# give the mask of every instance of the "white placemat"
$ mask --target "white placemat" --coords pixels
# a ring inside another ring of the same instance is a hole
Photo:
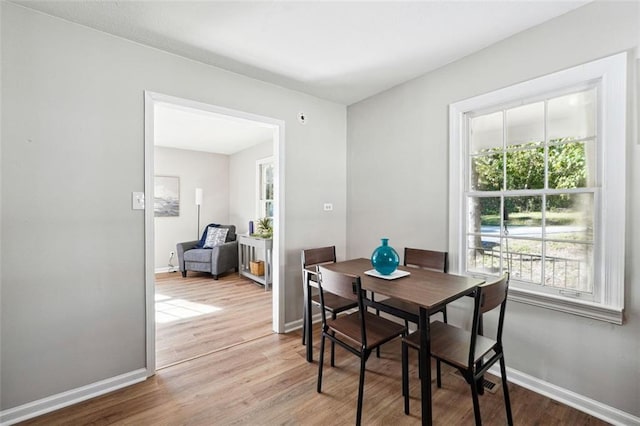
[[[397,269],[392,273],[388,275],[384,275],[379,273],[379,272],[374,269],[369,270],[365,271],[365,274],[371,276],[388,280],[392,280],[406,276],[410,275],[410,272],[408,271],[401,270]]]

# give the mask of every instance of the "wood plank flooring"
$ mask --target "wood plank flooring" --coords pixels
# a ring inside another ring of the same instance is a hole
[[[189,272],[185,279],[178,273],[156,274],[156,367],[160,368],[233,345],[245,342],[272,333],[272,293],[248,279],[235,273],[230,273],[220,276],[219,280],[213,280],[210,274]]]
[[[305,362],[305,352],[299,331],[286,334],[272,334],[160,370],[156,376],[144,382],[23,423],[29,425],[343,425],[354,424],[359,368],[359,359],[340,348],[336,348],[336,368],[331,368],[326,360],[322,394],[316,392],[318,364]],[[416,369],[417,353],[410,353],[410,374],[411,416],[404,416],[401,389],[400,341],[395,341],[383,346],[381,358],[371,357],[367,364],[363,413],[363,425],[420,425],[419,382]],[[606,423],[511,383],[510,390],[515,425],[602,425]],[[474,421],[470,392],[464,381],[445,370],[442,389],[437,389],[434,382],[433,407],[435,425],[472,425]],[[500,388],[494,393],[486,392],[480,399],[482,417],[484,425],[503,425],[506,421],[502,392]],[[318,345],[314,351],[317,359]]]

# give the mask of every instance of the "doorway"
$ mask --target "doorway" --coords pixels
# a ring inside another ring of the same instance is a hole
[[[284,250],[283,240],[284,210],[284,193],[283,188],[284,164],[282,160],[284,149],[284,121],[199,102],[151,92],[145,92],[145,199],[148,200],[145,207],[145,264],[146,318],[147,376],[153,375],[156,369],[155,312],[155,249],[154,210],[153,206],[155,178],[154,167],[155,128],[156,106],[163,104],[169,104],[202,111],[237,121],[265,127],[271,130],[273,142],[274,177],[273,242],[273,259],[274,271],[273,275],[271,320],[273,332],[282,332],[284,328],[284,310],[282,285],[283,272],[281,266]]]

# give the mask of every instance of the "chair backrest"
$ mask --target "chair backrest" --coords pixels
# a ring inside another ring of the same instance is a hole
[[[483,284],[478,287],[480,298],[480,303],[479,307],[481,315],[492,310],[499,306],[506,301],[508,288],[508,272],[499,277],[499,278],[488,283]]]
[[[404,266],[415,266],[447,273],[447,263],[448,253],[444,252],[421,249],[409,248],[405,248],[404,253]]]
[[[502,334],[507,297],[508,292],[509,274],[506,272],[501,276],[477,287],[475,294],[474,312],[469,360],[470,364],[472,363],[475,355],[475,346],[477,335],[481,333],[481,323],[483,314],[500,307],[496,337],[500,351],[502,347]]]
[[[323,266],[318,266],[319,283],[323,291],[331,293],[350,300],[357,301],[358,299],[358,295],[355,283],[359,278],[359,277],[352,275],[337,272],[330,270]]]
[[[336,259],[335,246],[329,246],[325,247],[309,249],[302,250],[301,259],[302,267],[303,269],[310,265],[314,265],[330,263],[335,263]]]
[[[228,229],[228,232],[226,238],[226,242],[236,241],[237,236],[236,233],[236,226],[234,225],[221,225],[218,227]]]
[[[366,312],[365,305],[365,296],[361,286],[361,281],[359,276],[352,275],[333,271],[322,265],[318,265],[317,269],[318,273],[318,283],[321,307],[321,311],[323,327],[326,327],[326,310],[324,304],[325,291],[347,299],[357,301],[360,313]],[[366,332],[365,315],[360,314],[361,336],[363,344],[366,346]]]

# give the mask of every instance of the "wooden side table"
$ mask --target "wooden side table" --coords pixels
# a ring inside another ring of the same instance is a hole
[[[268,239],[264,238],[254,237],[247,235],[238,235],[238,243],[239,275],[247,277],[265,287],[265,292],[272,284],[272,276],[273,272],[272,261],[272,246],[273,242],[271,238]],[[250,262],[258,260],[257,253],[264,252],[264,275],[259,276],[251,273]]]

